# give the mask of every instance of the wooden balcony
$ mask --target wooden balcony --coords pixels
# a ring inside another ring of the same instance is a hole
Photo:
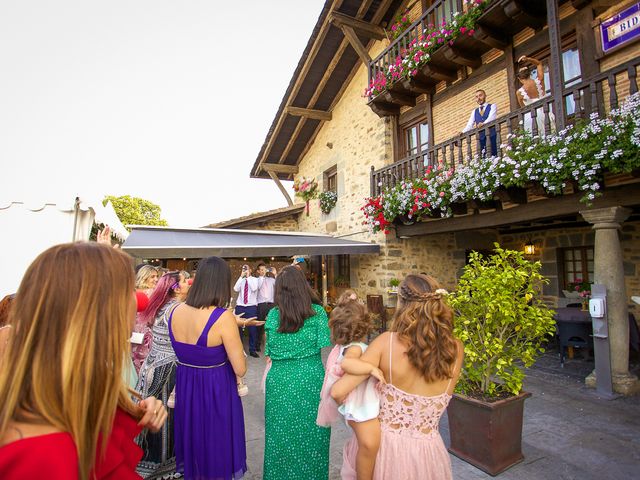
[[[417,75],[410,79],[402,79],[388,86],[386,90],[371,99],[369,105],[379,116],[398,115],[401,106],[414,106],[417,96],[434,92],[435,85],[441,81],[453,81],[457,79],[457,70],[463,67],[477,68],[481,66],[481,56],[493,48],[505,49],[510,42],[512,36],[526,27],[540,28],[547,23],[546,0],[493,0],[477,21],[477,26],[472,36],[463,35],[455,39],[452,44],[445,43],[434,52],[429,62],[420,68]],[[418,42],[423,35],[430,30],[430,26],[439,25],[444,21],[450,21],[453,13],[463,11],[462,0],[439,0],[434,3],[376,58],[369,63],[369,84],[381,74],[386,74],[399,57],[403,58],[414,42]]]
[[[479,148],[479,136],[483,130],[487,138],[487,148],[489,148],[489,130],[495,128],[499,157],[510,145],[509,135],[516,135],[530,119],[531,131],[534,135],[540,134],[537,119],[543,114],[542,125],[546,133],[575,122],[580,119],[588,119],[592,112],[604,117],[613,109],[617,108],[624,98],[638,91],[637,76],[640,66],[640,57],[563,90],[560,100],[549,95],[526,107],[513,111],[480,128],[455,136],[420,153],[400,160],[392,164],[371,172],[371,196],[378,196],[386,189],[402,181],[422,177],[427,167],[442,165],[449,168],[467,164],[482,153]],[[555,118],[554,123],[549,112],[554,112]]]

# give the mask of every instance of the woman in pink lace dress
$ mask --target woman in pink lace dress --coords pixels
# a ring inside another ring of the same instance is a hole
[[[433,278],[425,275],[408,275],[399,288],[398,306],[391,330],[377,337],[359,359],[344,359],[342,368],[349,373],[336,382],[330,392],[339,403],[376,368],[381,369],[389,383],[379,385],[381,400],[379,416],[382,436],[373,478],[377,480],[401,479],[406,480],[431,479],[444,480],[452,478],[450,458],[439,432],[439,421],[449,402],[460,372],[463,354],[462,343],[453,336],[453,313],[444,300],[446,293]],[[355,464],[357,441],[353,436],[343,448],[342,479],[356,479]]]

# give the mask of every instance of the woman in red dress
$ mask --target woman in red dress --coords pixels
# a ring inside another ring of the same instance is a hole
[[[42,253],[26,271],[12,307],[12,330],[0,361],[0,432],[0,479],[46,478],[51,479],[129,479],[140,478],[134,471],[142,453],[133,440],[143,427],[157,431],[166,420],[167,412],[162,404],[152,396],[135,404],[121,377],[128,356],[129,338],[135,313],[134,276],[129,257],[118,250],[95,243],[76,243],[55,246]]]

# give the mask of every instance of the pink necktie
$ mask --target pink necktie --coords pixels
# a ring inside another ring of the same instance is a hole
[[[248,304],[248,292],[249,288],[248,287],[248,280],[245,280],[243,296],[243,300],[245,305]]]

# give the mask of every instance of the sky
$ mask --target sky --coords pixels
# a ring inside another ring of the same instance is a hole
[[[290,80],[322,8],[324,0],[247,0],[240,2],[213,0],[56,0],[2,0],[0,6],[0,200],[29,201],[34,199],[50,201],[83,195],[94,197],[127,195],[138,196],[158,204],[171,227],[196,227],[219,221],[287,205],[284,198],[272,180],[250,179],[249,175]]]

